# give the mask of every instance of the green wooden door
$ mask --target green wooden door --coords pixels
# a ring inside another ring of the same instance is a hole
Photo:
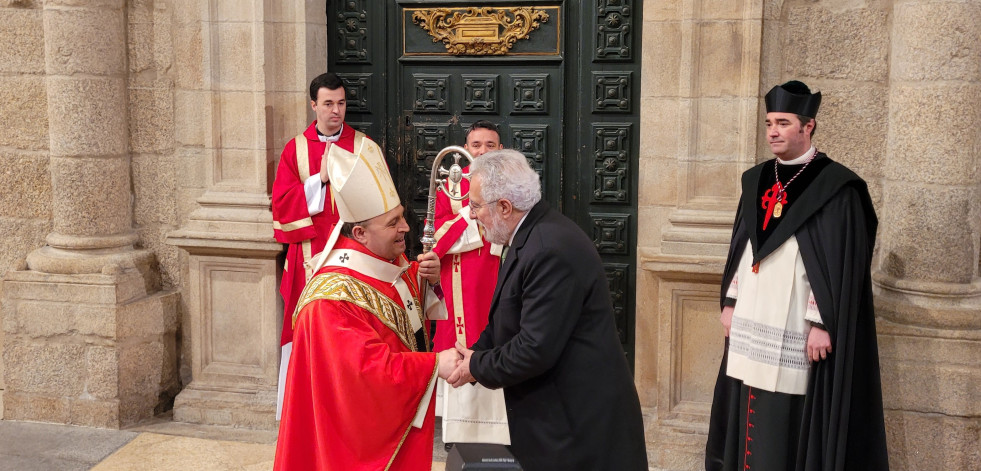
[[[544,199],[578,223],[594,242],[605,264],[621,339],[627,356],[633,364],[636,263],[641,3],[635,0],[557,1],[488,1],[467,3],[425,0],[376,2],[364,0],[328,1],[328,68],[342,76],[348,88],[348,122],[367,133],[384,148],[414,231],[412,252],[418,252],[433,157],[446,146],[464,144],[464,130],[475,121],[485,119],[500,125],[503,145],[523,152],[542,177]]]

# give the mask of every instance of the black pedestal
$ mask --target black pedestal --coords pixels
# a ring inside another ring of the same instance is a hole
[[[522,470],[519,463],[504,445],[494,444],[456,443],[448,454],[445,471],[469,471],[473,470],[490,471],[518,471]]]

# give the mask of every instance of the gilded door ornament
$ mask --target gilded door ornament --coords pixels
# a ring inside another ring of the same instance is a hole
[[[413,21],[429,33],[434,42],[442,41],[450,55],[505,55],[518,39],[527,39],[531,32],[549,20],[549,15],[544,11],[526,7],[497,8],[485,7],[471,7],[463,11],[444,8],[425,9],[414,12]]]

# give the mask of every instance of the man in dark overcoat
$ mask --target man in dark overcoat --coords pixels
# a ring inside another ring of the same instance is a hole
[[[575,223],[541,201],[540,179],[523,154],[510,149],[486,153],[471,165],[470,215],[480,223],[489,242],[505,245],[487,327],[470,349],[458,344],[462,357],[458,369],[447,381],[456,386],[475,380],[488,388],[503,388],[511,432],[511,450],[526,471],[555,470],[647,470],[647,455],[639,400],[616,330],[607,278],[594,244]]]

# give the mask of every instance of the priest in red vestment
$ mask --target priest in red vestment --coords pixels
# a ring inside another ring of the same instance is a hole
[[[429,470],[431,466],[434,426],[434,388],[437,377],[447,377],[459,358],[452,349],[439,354],[426,352],[426,320],[445,316],[445,309],[437,295],[427,296],[429,306],[421,307],[418,276],[424,276],[432,283],[438,282],[439,262],[435,254],[420,255],[420,262],[409,262],[403,253],[408,225],[380,150],[373,142],[364,139],[353,153],[335,146],[328,150],[327,168],[340,220],[311,269],[316,272],[304,288],[291,322],[294,329],[292,360],[288,366],[285,397],[274,466],[275,470]]]
[[[440,257],[441,269],[440,279],[448,315],[447,321],[437,321],[433,344],[435,352],[453,348],[458,342],[468,346],[473,344],[487,325],[491,302],[496,284],[502,246],[485,241],[476,221],[470,218],[469,198],[454,199],[442,191],[437,194],[435,209],[436,244],[432,249]],[[503,394],[500,390],[489,390],[477,384],[453,390],[440,383],[437,396],[444,402],[437,406],[437,415],[442,415],[442,429],[444,443],[492,443],[510,444],[510,440]],[[501,147],[499,130],[495,124],[481,119],[467,128],[465,148],[474,159]],[[463,179],[458,188],[451,188],[455,196],[466,195],[469,190],[469,180]]]
[[[315,78],[310,85],[311,107],[318,117],[304,132],[288,142],[282,152],[272,190],[272,206],[274,235],[277,240],[288,245],[280,291],[284,301],[284,320],[281,339],[282,355],[279,383],[278,413],[282,404],[283,386],[290,354],[293,331],[290,320],[306,281],[312,273],[303,266],[321,252],[333,227],[338,222],[338,214],[330,194],[327,175],[323,162],[329,147],[335,145],[351,153],[359,141],[368,137],[344,123],[346,108],[346,91],[340,78],[334,73],[325,73]]]

